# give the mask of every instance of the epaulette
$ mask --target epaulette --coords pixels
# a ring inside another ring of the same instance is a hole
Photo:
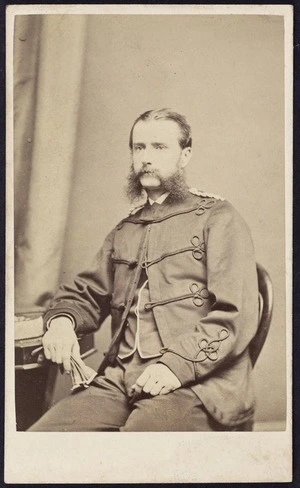
[[[135,214],[136,213],[145,206],[146,202],[144,202],[144,203],[137,206],[131,208],[128,215],[130,216]]]
[[[197,196],[203,197],[207,197],[216,199],[217,200],[223,201],[226,199],[222,197],[221,196],[206,192],[199,190],[195,188],[189,188],[189,192]]]

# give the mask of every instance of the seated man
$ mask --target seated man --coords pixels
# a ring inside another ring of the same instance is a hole
[[[97,330],[110,313],[112,318],[113,340],[96,377],[87,389],[73,394],[60,401],[28,430],[34,431],[197,431],[242,430],[245,424],[251,422],[254,412],[254,399],[248,346],[256,331],[258,322],[258,295],[256,265],[251,236],[243,219],[225,199],[187,186],[184,169],[191,157],[192,147],[191,129],[182,115],[167,109],[147,111],[137,118],[131,130],[129,141],[132,161],[127,188],[129,197],[134,200],[146,194],[147,200],[119,223],[108,235],[91,268],[76,277],[72,286],[60,285],[45,316],[46,333],[43,338],[45,356],[70,371],[70,355],[78,345],[76,335]]]

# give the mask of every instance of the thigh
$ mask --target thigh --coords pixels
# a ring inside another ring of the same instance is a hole
[[[48,431],[57,432],[118,431],[120,426],[124,425],[130,413],[126,396],[111,374],[109,378],[103,377],[99,377],[85,390],[73,393],[56,404],[32,426],[28,430],[29,432],[37,431],[44,432]]]
[[[171,431],[176,432],[183,431],[187,432],[194,431],[211,431],[230,430],[215,421],[208,413],[200,400],[190,388],[181,388],[169,394],[143,399],[137,402],[134,409],[128,418],[124,426],[119,429],[122,431],[147,431],[151,432],[166,431]]]

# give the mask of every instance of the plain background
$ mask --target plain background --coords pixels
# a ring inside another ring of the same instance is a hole
[[[129,207],[124,196],[123,190],[129,164],[128,137],[133,120],[141,113],[151,108],[170,107],[186,115],[193,131],[193,157],[187,171],[189,183],[193,186],[226,197],[241,213],[250,227],[255,245],[257,260],[267,268],[273,281],[275,300],[272,325],[266,344],[255,368],[255,377],[257,397],[257,421],[284,421],[286,408],[285,299],[285,201],[284,197],[285,177],[284,148],[284,41],[283,18],[278,16],[144,16],[92,15],[88,20],[85,60],[81,86],[81,102],[77,131],[72,189],[60,281],[70,280],[73,275],[87,266],[108,232],[126,213]],[[109,335],[108,328],[97,333],[97,347],[101,353]],[[97,367],[98,357],[91,361]]]

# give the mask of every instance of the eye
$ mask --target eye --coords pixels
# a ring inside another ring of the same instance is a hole
[[[165,149],[165,146],[161,144],[157,145],[154,147],[158,150],[161,150]]]
[[[140,152],[142,150],[142,146],[134,146],[134,151],[136,152]]]

